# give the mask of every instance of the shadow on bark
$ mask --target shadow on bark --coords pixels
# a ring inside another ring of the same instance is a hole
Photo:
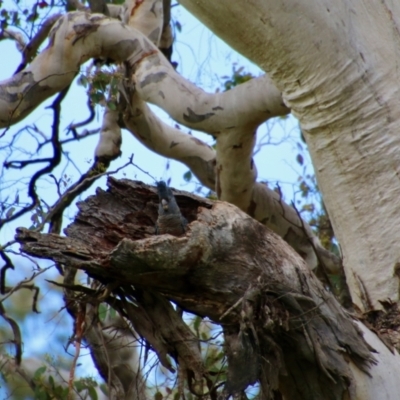
[[[260,399],[280,399],[282,393],[286,399],[343,399],[351,390],[351,373],[347,363],[352,362],[366,373],[374,359],[358,328],[330,293],[326,292],[298,255],[278,236],[232,205],[222,202],[212,202],[185,192],[174,191],[182,213],[190,221],[185,236],[177,237],[166,235],[154,236],[158,199],[155,188],[139,182],[109,178],[107,192],[98,188],[97,193],[79,204],[79,212],[74,221],[65,231],[66,237],[38,233],[19,228],[16,236],[24,252],[37,257],[51,259],[66,266],[83,270],[103,284],[102,290],[86,292],[86,296],[106,302],[116,309],[157,354],[162,365],[174,372],[176,364],[187,381],[188,388],[193,394],[214,399],[240,395],[250,385],[260,382]],[[205,367],[197,338],[172,306],[171,301],[185,311],[210,319],[221,326],[225,337],[225,351],[228,362],[226,381],[221,382]]]

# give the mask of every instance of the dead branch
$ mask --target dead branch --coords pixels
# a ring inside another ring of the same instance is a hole
[[[212,202],[181,192],[175,192],[181,211],[189,221],[187,234],[181,238],[168,235],[153,236],[156,217],[157,198],[155,189],[138,182],[110,179],[108,191],[98,190],[96,195],[79,204],[79,213],[74,223],[65,230],[67,237],[41,234],[20,228],[16,237],[25,252],[43,258],[50,258],[69,267],[85,270],[90,276],[106,284],[115,283],[117,288],[110,294],[120,300],[119,307],[145,340],[161,343],[153,337],[161,333],[167,347],[163,349],[153,345],[162,360],[165,352],[184,361],[180,368],[191,360],[196,360],[194,347],[188,348],[188,337],[183,339],[184,348],[180,348],[175,343],[182,343],[176,323],[157,323],[162,316],[170,315],[166,308],[170,299],[184,310],[208,317],[223,327],[227,341],[228,367],[228,379],[224,388],[225,393],[237,393],[258,379],[266,398],[275,390],[294,387],[293,378],[305,381],[303,397],[307,395],[307,382],[319,381],[321,398],[329,398],[328,393],[342,394],[347,390],[351,375],[348,365],[349,360],[365,372],[374,361],[370,350],[350,316],[344,312],[331,294],[326,292],[298,255],[279,237],[232,205],[221,202]],[[136,322],[138,305],[144,307],[147,321],[151,321],[153,340],[147,330],[140,332],[143,321]],[[206,379],[207,371],[199,364],[191,362],[199,376],[195,380]],[[249,361],[254,366],[242,375],[242,369]],[[235,385],[237,375],[245,376],[243,380]],[[300,367],[305,361],[308,366],[307,370]],[[240,306],[232,307],[242,298]],[[149,317],[153,311],[157,317]],[[185,348],[190,352],[185,357]],[[162,333],[168,327],[169,333]]]

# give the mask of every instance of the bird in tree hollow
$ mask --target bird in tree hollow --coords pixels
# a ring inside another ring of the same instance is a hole
[[[175,236],[179,236],[185,233],[187,221],[182,215],[180,211],[179,207],[173,194],[171,189],[167,187],[166,183],[163,181],[157,182],[157,189],[159,198],[159,202],[158,217],[156,225],[156,234],[170,234]]]

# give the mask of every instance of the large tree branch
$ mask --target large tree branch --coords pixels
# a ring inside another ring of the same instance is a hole
[[[281,93],[267,75],[248,81],[226,92],[214,93],[207,93],[182,77],[171,67],[167,68],[151,58],[147,58],[138,63],[134,76],[137,91],[144,100],[159,106],[178,122],[190,128],[200,130],[215,136],[234,127],[255,127],[270,118],[275,116],[288,114],[289,110],[283,103]]]
[[[154,53],[158,53],[162,62],[169,66],[169,64],[154,45],[144,36],[136,30],[128,28],[122,22],[96,14],[92,15],[80,12],[72,12],[59,19],[50,32],[50,42],[46,49],[38,55],[28,67],[11,78],[1,82],[0,87],[0,126],[5,127],[20,121],[46,99],[69,85],[79,70],[79,66],[90,58],[97,58],[104,57],[120,63],[129,60],[129,64],[133,66],[142,58]]]
[[[224,390],[230,392],[239,390],[260,378],[263,392],[268,397],[272,390],[281,389],[288,398],[306,398],[318,392],[320,398],[341,398],[352,390],[350,384],[356,371],[377,371],[385,366],[371,366],[372,356],[358,329],[352,320],[340,307],[331,294],[326,292],[297,255],[281,239],[235,207],[223,202],[212,203],[177,192],[177,198],[183,212],[190,222],[187,234],[178,238],[167,235],[151,236],[156,215],[156,191],[141,184],[109,179],[109,192],[100,191],[79,206],[80,212],[75,222],[67,230],[68,238],[62,238],[56,235],[46,235],[20,229],[17,238],[22,243],[24,251],[35,256],[49,258],[83,270],[100,281],[118,283],[117,287],[128,289],[130,284],[141,290],[150,290],[162,294],[187,310],[210,318],[223,326],[227,340],[229,367],[228,376],[237,376],[239,365],[247,365],[250,354],[252,370],[245,374],[246,378],[239,386],[228,380]],[[357,378],[368,384],[368,374],[357,372]],[[385,352],[384,347],[379,347],[379,352]]]
[[[215,176],[216,154],[213,148],[195,137],[187,134],[176,128],[172,127],[165,123],[151,110],[149,106],[134,93],[130,100],[130,104],[124,116],[124,122],[127,129],[143,144],[151,150],[165,157],[174,159],[183,163],[189,167],[203,185],[215,191]]]
[[[109,319],[102,323],[98,320],[98,313],[95,307],[88,303],[86,306],[86,321],[85,339],[90,347],[90,352],[95,365],[103,378],[109,385],[110,389],[109,398],[117,400],[143,400],[146,398],[144,390],[145,386],[140,365],[138,353],[137,349],[140,345],[134,333],[126,322],[121,318],[117,318],[113,320]]]

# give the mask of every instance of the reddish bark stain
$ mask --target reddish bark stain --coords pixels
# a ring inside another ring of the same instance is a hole
[[[135,64],[140,64],[140,62],[144,60],[146,57],[156,54],[158,54],[158,51],[156,50],[152,50],[150,51],[145,53],[144,52],[140,58]]]
[[[131,15],[132,17],[135,13],[136,9],[138,9],[140,6],[144,1],[145,0],[137,0],[135,3],[134,7],[132,8],[130,16]]]
[[[197,144],[203,146],[205,146],[210,147],[207,144],[200,140],[195,137],[191,136],[190,139],[194,141]]]

